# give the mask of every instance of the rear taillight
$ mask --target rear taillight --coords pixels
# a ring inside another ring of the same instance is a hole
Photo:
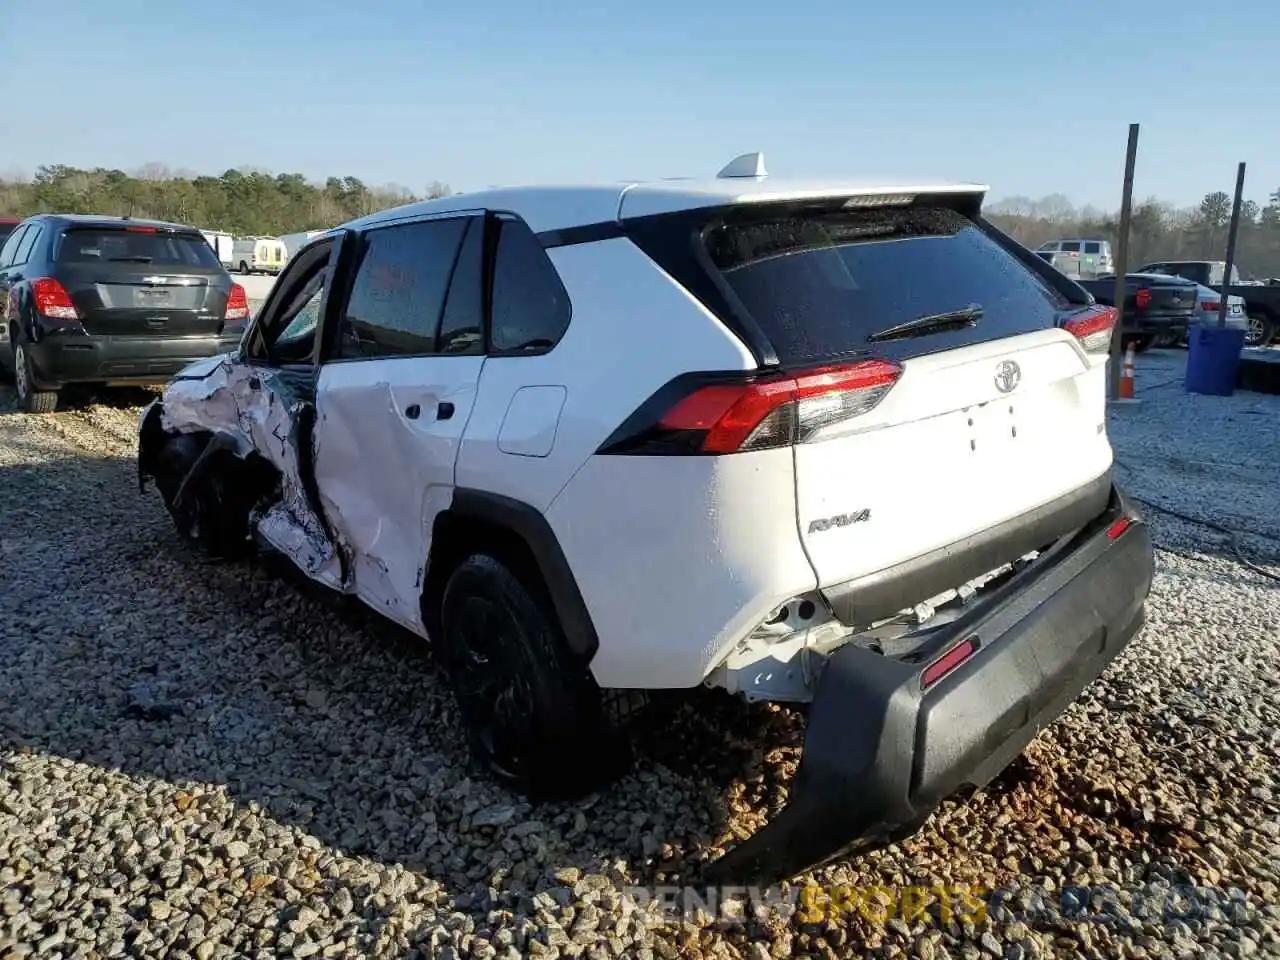
[[[31,280],[31,287],[35,302],[37,313],[42,316],[55,319],[74,320],[80,319],[78,312],[65,288],[55,278],[41,277]]]
[[[1138,309],[1146,309],[1150,304],[1152,296],[1150,289],[1142,288],[1137,291],[1135,295],[1135,304]]]
[[[237,321],[247,319],[249,315],[249,311],[245,289],[237,283],[233,283],[229,292],[224,313],[224,321]]]
[[[655,420],[626,426],[600,449],[602,453],[637,454],[726,454],[776,448],[815,439],[822,431],[862,415],[875,407],[901,376],[901,365],[883,360],[868,360],[854,363],[821,367],[789,376],[759,378],[744,382],[705,382],[663,407]]]
[[[1095,354],[1108,353],[1117,314],[1113,307],[1097,306],[1065,321],[1063,328],[1077,338],[1086,353]]]
[[[1219,312],[1220,306],[1220,301],[1202,301],[1200,305],[1202,310],[1207,313],[1215,313]]]

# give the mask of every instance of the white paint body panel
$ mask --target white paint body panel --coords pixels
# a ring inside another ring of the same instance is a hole
[[[1043,505],[1103,474],[1111,464],[1112,452],[1101,424],[1105,421],[1105,365],[1093,366],[1068,332],[1049,330],[919,357],[905,362],[902,377],[874,409],[849,422],[852,432],[795,446],[799,528],[822,587],[832,586],[940,548]],[[871,512],[866,521],[809,533],[810,522],[865,509]],[[1018,386],[1006,395],[995,387],[996,366],[1009,359],[1022,369]]]
[[[696,686],[740,638],[746,636],[777,604],[815,587],[815,578],[796,531],[794,476],[791,450],[783,449],[724,457],[591,457],[551,506],[546,515],[565,553],[600,636],[600,647],[591,665],[597,681],[605,687],[676,688]]]
[[[452,500],[454,467],[465,428],[474,404],[484,357],[438,357],[337,362],[322,366],[317,384],[314,453],[316,483],[327,517],[351,555],[355,594],[375,609],[413,630],[422,628],[418,597],[434,519]],[[436,415],[441,402],[454,404],[453,415],[443,420]],[[406,415],[411,406],[419,410],[416,419]]]
[[[627,239],[612,240],[548,250],[570,296],[573,315],[566,334],[554,350],[541,356],[488,358],[481,372],[476,405],[457,464],[456,485],[504,495],[545,511],[562,488],[619,425],[658,388],[680,373],[702,370],[749,370],[755,365],[748,351],[724,325],[671,280]],[[565,384],[565,395],[552,449],[544,456],[518,456],[503,451],[499,438],[505,420],[514,415],[513,399],[524,387]],[[680,350],[654,346],[679,343]]]

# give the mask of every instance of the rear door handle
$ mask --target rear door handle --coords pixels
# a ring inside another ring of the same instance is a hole
[[[437,420],[447,420],[451,418],[455,411],[454,403],[449,402],[439,402],[437,409]]]

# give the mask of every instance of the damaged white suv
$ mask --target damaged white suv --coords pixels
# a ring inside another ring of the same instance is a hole
[[[748,697],[808,704],[808,735],[788,808],[713,865],[721,877],[768,882],[823,862],[851,842],[912,828],[951,792],[989,781],[1104,668],[1140,628],[1153,570],[1150,534],[1112,479],[1103,382],[1115,313],[980,217],[985,186],[777,182],[746,154],[712,179],[569,188],[507,189],[441,199],[377,213],[317,236],[294,256],[235,352],[187,367],[140,418],[139,482],[153,477],[181,534],[216,557],[266,548],[286,555],[308,576],[430,639],[453,684],[476,752],[531,797],[573,795],[619,772],[628,757],[605,703],[616,692],[716,685]]]

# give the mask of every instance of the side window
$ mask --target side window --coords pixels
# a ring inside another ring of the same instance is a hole
[[[11,266],[15,263],[15,256],[18,246],[22,243],[24,236],[34,228],[29,225],[15,230],[0,248],[0,268]]]
[[[23,265],[29,261],[31,254],[43,231],[41,226],[32,224],[28,229],[23,239],[16,250],[14,265]]]
[[[287,269],[277,282],[269,302],[247,345],[249,357],[275,365],[293,365],[313,363],[317,341],[316,332],[320,322],[320,308],[329,274],[328,266],[333,243],[327,242],[311,250]]]
[[[337,352],[340,359],[367,358],[431,354],[436,352],[437,334],[454,265],[470,218],[457,217],[374,228],[365,236],[365,245],[342,317]]]
[[[1061,245],[1061,250],[1064,252],[1080,252],[1080,241],[1064,241]]]
[[[478,217],[472,219],[467,229],[449,287],[436,347],[438,353],[454,355],[480,354],[484,352],[483,305],[485,220]]]
[[[523,352],[544,351],[555,346],[564,334],[570,321],[571,310],[568,295],[552,263],[531,229],[522,221],[504,218],[500,222],[500,232],[496,247],[491,298],[491,351],[496,352]]]

